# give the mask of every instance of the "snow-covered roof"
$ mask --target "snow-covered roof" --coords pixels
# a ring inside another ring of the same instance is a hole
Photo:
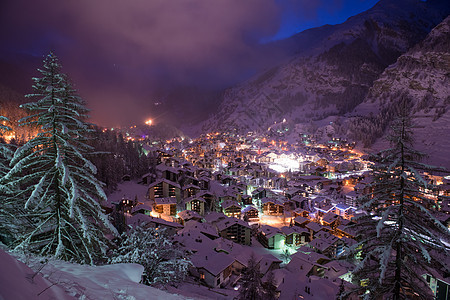
[[[326,250],[327,249],[333,245],[326,240],[320,238],[316,238],[309,242],[309,246],[318,250],[322,252]]]
[[[180,188],[180,185],[177,183],[169,180],[165,178],[161,178],[156,181],[152,183],[151,182],[149,186],[147,187],[150,188],[151,188],[161,183],[162,182],[164,182],[175,187]]]
[[[150,211],[151,213],[152,209],[152,208],[150,204],[148,203],[144,203],[146,204],[139,204],[132,208],[131,213],[133,214],[141,210]]]
[[[299,234],[305,233],[309,233],[309,231],[307,229],[296,226],[288,227],[290,226],[284,226],[280,229],[286,236],[288,235],[296,233]]]
[[[216,223],[216,225],[219,231],[222,231],[236,224],[250,229],[250,227],[247,222],[243,221],[243,220],[231,217],[227,217],[227,218]]]
[[[177,200],[176,197],[164,197],[162,198],[155,198],[154,201],[156,205],[177,204]]]
[[[199,252],[191,256],[191,261],[193,265],[197,268],[202,268],[204,269],[216,277],[218,275],[228,267],[233,264],[234,260],[231,256],[221,252],[216,252],[213,250],[207,253]]]
[[[157,224],[162,225],[167,227],[178,228],[184,228],[181,224],[164,220],[164,219],[154,217],[139,213],[137,213],[137,214],[128,218],[127,219],[127,224],[129,225],[136,226],[140,226],[153,223],[153,224]]]
[[[259,210],[255,207],[251,205],[247,205],[246,207],[242,208],[241,212],[244,213],[248,212],[252,210],[254,210],[258,211]]]
[[[197,212],[189,210],[186,210],[179,212],[178,215],[181,219],[185,220],[194,218],[197,219],[202,219],[202,216],[197,213]]]
[[[281,292],[280,293],[280,299],[302,299],[306,300],[327,299],[335,299],[339,289],[338,283],[335,283],[328,279],[322,278],[315,276],[307,277],[295,274],[295,276],[285,276],[283,281],[278,288]]]
[[[227,218],[227,216],[222,213],[216,212],[214,211],[209,213],[204,216],[205,221],[209,223],[213,223],[219,221],[219,220]]]
[[[126,182],[119,183],[116,191],[109,195],[107,202],[110,203],[118,203],[124,198],[132,200],[136,198],[142,203],[146,198],[147,190],[148,190],[148,186],[137,183],[133,181],[124,181]]]
[[[330,211],[331,212],[326,213],[322,218],[323,221],[329,223],[331,223],[341,218],[340,216]]]
[[[164,163],[160,163],[160,164],[156,166],[156,170],[163,172],[164,171],[169,171],[173,173],[177,173],[179,172],[179,168],[177,168],[165,165]]]
[[[306,225],[306,228],[310,229],[314,232],[316,232],[320,231],[323,227],[323,226],[315,222],[311,222]]]
[[[299,224],[303,224],[309,222],[311,222],[311,220],[305,217],[300,216],[296,216],[298,217],[294,218],[294,222]]]
[[[272,203],[276,205],[282,205],[284,204],[280,201],[279,200],[266,197],[265,197],[261,199],[261,204]]]
[[[276,235],[283,235],[284,237],[284,233],[279,229],[275,227],[273,227],[269,225],[263,225],[260,227],[260,231],[263,233],[266,238],[270,238]]]
[[[216,238],[220,237],[219,236],[217,232],[217,228],[211,224],[207,223],[201,223],[194,220],[190,220],[185,223],[185,228],[180,231],[181,232],[186,229],[190,229],[190,228],[199,230],[202,233],[209,237]]]
[[[354,269],[355,266],[350,263],[350,262],[342,260],[333,260],[323,265],[327,268],[324,269],[324,276],[325,276],[332,280],[336,279]]]
[[[233,206],[241,208],[241,205],[235,201],[231,200],[226,200],[221,203],[221,207],[224,209],[225,209],[229,208]]]

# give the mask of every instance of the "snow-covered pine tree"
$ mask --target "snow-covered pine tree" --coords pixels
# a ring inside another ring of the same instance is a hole
[[[371,157],[374,163],[372,170],[374,181],[371,186],[374,191],[366,196],[359,199],[361,209],[369,214],[356,219],[357,223],[355,227],[358,244],[353,247],[354,254],[358,252],[362,258],[353,274],[356,283],[361,284],[360,288],[353,292],[367,292],[367,299],[409,299],[413,297],[424,299],[432,299],[433,295],[429,286],[423,277],[424,274],[446,273],[450,271],[448,262],[450,235],[448,229],[433,216],[433,212],[437,206],[437,198],[430,193],[435,187],[424,178],[424,173],[437,169],[419,162],[423,155],[413,148],[412,123],[409,113],[409,101],[403,98],[398,106],[398,118],[393,122],[392,131],[389,137],[391,148],[382,151]]]
[[[0,242],[4,243],[9,244],[13,238],[14,234],[13,234],[15,226],[14,225],[14,213],[13,215],[14,208],[11,202],[11,198],[7,196],[9,196],[9,191],[6,186],[2,185],[1,180],[0,181]],[[6,125],[9,121],[6,117],[0,116],[0,179],[4,176],[8,173],[10,169],[9,165],[13,155],[13,145],[6,144],[2,137],[4,133],[12,129]]]
[[[4,176],[10,170],[9,165],[9,163],[12,157],[11,148],[7,146],[3,138],[3,134],[6,132],[11,130],[11,128],[5,124],[10,121],[5,117],[0,115],[0,178]],[[1,190],[1,185],[0,188]]]
[[[173,243],[171,236],[163,229],[145,228],[138,226],[122,234],[120,238],[117,249],[114,249],[109,263],[137,263],[144,266],[144,275],[142,281],[146,285],[164,286],[169,283],[174,284],[183,280],[186,276],[190,263],[186,252]]]
[[[272,271],[269,271],[267,275],[266,280],[262,283],[263,289],[263,299],[266,300],[274,300],[278,298],[277,296],[279,292],[276,285],[274,275]]]
[[[21,120],[21,125],[35,126],[39,129],[39,133],[16,151],[11,162],[11,169],[2,180],[6,186],[16,191],[14,196],[17,200],[17,209],[25,213],[26,222],[23,223],[23,231],[17,242],[16,248],[45,255],[52,255],[60,259],[69,260],[91,264],[104,257],[109,242],[105,235],[117,232],[103,212],[99,202],[106,198],[100,182],[94,177],[96,170],[93,164],[83,156],[91,150],[84,141],[90,127],[85,121],[88,111],[85,107],[83,101],[76,93],[68,79],[61,71],[61,66],[56,56],[51,52],[44,60],[41,78],[34,78],[34,93],[26,96],[37,101],[22,105],[31,114]]]
[[[244,267],[242,271],[241,276],[240,282],[241,286],[239,290],[239,299],[244,300],[257,300],[262,299],[263,295],[263,288],[261,279],[262,275],[260,271],[260,267],[253,253],[248,261],[247,267]]]

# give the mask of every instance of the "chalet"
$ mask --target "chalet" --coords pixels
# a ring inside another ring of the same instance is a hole
[[[174,235],[179,230],[184,227],[178,223],[172,222],[167,221],[163,219],[150,216],[139,213],[127,219],[127,224],[134,227],[139,226],[144,228],[148,228],[165,229],[170,235]]]
[[[351,206],[344,204],[336,204],[335,207],[335,212],[340,216],[345,219],[350,219],[353,217],[356,210],[356,208],[355,206]]]
[[[331,259],[321,254],[314,252],[305,252],[300,250],[295,253],[291,255],[291,261],[286,265],[286,269],[290,271],[303,277],[309,276],[313,275],[322,277],[324,273],[325,268],[324,264],[328,263]]]
[[[293,217],[302,216],[300,217],[308,218],[310,213],[310,212],[306,210],[301,208],[298,208],[293,211],[292,212]]]
[[[173,156],[173,153],[171,151],[167,151],[159,149],[155,152],[157,152],[157,159],[158,163],[160,163],[164,162]]]
[[[238,249],[240,250],[238,254],[236,255],[232,255],[235,260],[233,264],[233,273],[237,275],[240,275],[243,269],[247,267],[248,267],[248,263],[252,255],[256,263],[256,267],[260,265],[260,261],[263,257],[258,254],[254,253],[251,249],[252,248],[247,248],[245,249]]]
[[[214,210],[217,201],[217,197],[211,192],[209,191],[201,190],[196,196],[196,197],[200,197],[204,199],[205,201],[205,212],[209,212]]]
[[[253,204],[252,199],[250,195],[244,195],[243,197],[242,195],[241,201],[243,205],[251,205]]]
[[[274,256],[270,254],[266,254],[264,255],[263,255],[260,261],[260,272],[263,274],[267,274],[267,273],[275,270],[280,269],[280,264],[281,266],[282,261],[278,259]]]
[[[326,267],[324,273],[324,278],[326,278],[332,280],[340,279],[345,280],[351,282],[352,278],[352,275],[351,270],[352,272],[355,266],[352,264],[346,261],[342,260],[333,260],[323,265]]]
[[[267,225],[262,225],[259,230],[258,237],[258,239],[263,246],[270,249],[281,249],[285,242],[285,237],[284,233],[280,230],[274,227]]]
[[[252,198],[256,200],[259,200],[263,198],[267,197],[267,190],[263,188],[258,188],[252,192]]]
[[[309,232],[306,228],[302,228],[297,226],[287,227],[289,226],[282,226],[281,230],[285,236],[285,244],[291,246],[297,246],[306,244],[309,240],[309,236],[310,236]]]
[[[311,222],[311,219],[305,217],[299,216],[298,216],[293,219],[295,227],[296,226],[298,226],[302,228],[306,228],[306,225]]]
[[[165,164],[166,163],[162,163],[156,166],[156,171],[159,176],[159,178],[163,178],[173,182],[177,182],[179,178],[179,169]]]
[[[200,197],[190,197],[183,200],[185,209],[188,210],[194,211],[201,215],[204,215],[205,213],[205,206],[206,202],[204,198]]]
[[[284,211],[284,204],[278,200],[267,198],[263,198],[262,200],[261,198],[261,202],[263,213],[266,215],[271,215],[278,216],[283,215]]]
[[[202,216],[197,213],[197,212],[189,210],[185,210],[178,213],[178,217],[182,225],[185,225],[186,222],[192,220],[200,222],[203,219]]]
[[[148,204],[139,204],[132,208],[131,213],[133,215],[135,215],[139,213],[147,215],[150,215],[152,211],[152,207]]]
[[[226,200],[221,203],[221,206],[224,214],[229,217],[234,217],[239,219],[241,215],[241,206],[235,201],[230,200]]]
[[[137,200],[133,200],[126,198],[122,198],[117,204],[115,203],[113,204],[116,204],[116,208],[118,210],[120,210],[127,213],[131,213],[133,208],[137,203]]]
[[[183,198],[186,198],[195,196],[201,189],[199,186],[193,184],[189,184],[184,186],[183,185],[182,190]]]
[[[197,230],[201,233],[207,237],[212,240],[219,238],[218,231],[217,233],[217,228],[211,224],[207,223],[201,223],[197,221],[192,220],[188,220],[184,225],[184,229],[183,229],[178,232],[179,234],[184,232],[184,230],[188,230],[192,229]]]
[[[275,276],[280,276],[275,280],[278,284],[276,289],[280,292],[277,299],[303,299],[307,300],[326,299],[335,299],[337,294],[339,293],[339,285],[336,283],[328,279],[315,276],[310,276],[308,277],[300,275],[299,271],[294,272],[290,272],[287,270],[282,269],[280,270],[276,270]]]
[[[141,179],[140,183],[145,184],[143,185],[148,185],[156,181],[157,175],[155,173],[149,172],[151,173],[147,173],[142,176]]]
[[[352,228],[341,224],[335,230],[336,234],[339,236],[345,237],[353,239],[355,237],[354,232]]]
[[[345,194],[345,204],[349,206],[357,206],[357,199],[358,195],[357,195],[356,191],[352,190]]]
[[[208,190],[210,187],[210,179],[207,177],[203,176],[198,178],[198,186],[203,190]]]
[[[194,268],[191,271],[192,275],[196,276],[202,282],[206,285],[212,288],[216,288],[225,285],[229,280],[232,273],[232,268],[234,261],[232,257],[224,253],[218,252],[210,251],[205,253],[203,252],[199,252],[191,256],[191,261]]]
[[[326,239],[319,238],[315,238],[310,243],[309,241],[308,246],[314,250],[315,252],[326,255],[327,257],[334,258],[336,257],[336,244],[330,240]]]
[[[307,196],[306,190],[295,187],[291,187],[291,188],[284,192],[285,196],[289,199],[292,199],[293,197],[298,196],[302,197]]]
[[[160,179],[148,185],[148,190],[147,195],[148,199],[153,200],[156,198],[173,197],[177,200],[177,204],[181,199],[181,188],[179,184],[168,180],[166,179]]]
[[[259,212],[257,208],[251,205],[247,205],[246,207],[241,210],[241,214],[243,215],[243,219],[248,222],[254,222],[259,221]]]
[[[204,216],[205,221],[208,223],[214,224],[221,221],[226,219],[228,217],[222,213],[213,211],[211,212],[210,212]]]
[[[176,208],[177,204],[177,199],[174,197],[165,197],[163,198],[155,198],[153,201],[153,209],[155,213],[159,214],[163,214],[169,216],[174,216],[178,213]]]
[[[338,215],[330,211],[331,212],[329,212],[322,216],[321,221],[322,224],[326,226],[328,226],[332,229],[334,229],[338,226],[340,225],[341,217]]]
[[[310,240],[312,241],[317,233],[322,230],[323,230],[324,227],[321,225],[315,222],[311,222],[304,226],[308,229],[309,229],[310,236]]]
[[[224,238],[228,239],[239,244],[247,245],[251,245],[251,229],[247,222],[242,220],[230,217],[228,217],[215,223],[216,228],[217,227],[219,235]]]

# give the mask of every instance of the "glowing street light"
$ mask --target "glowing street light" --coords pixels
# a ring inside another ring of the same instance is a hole
[[[147,119],[149,120],[145,121],[145,124],[149,126],[153,125],[152,124],[152,119]]]

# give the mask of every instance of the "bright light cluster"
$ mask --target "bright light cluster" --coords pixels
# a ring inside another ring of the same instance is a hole
[[[274,162],[271,162],[269,165],[270,168],[280,173],[283,173],[288,171],[291,170],[292,172],[299,171],[299,159],[294,156],[293,154],[287,155],[283,154],[274,159]]]
[[[148,119],[145,123],[146,125],[151,126],[152,124],[152,119]]]

